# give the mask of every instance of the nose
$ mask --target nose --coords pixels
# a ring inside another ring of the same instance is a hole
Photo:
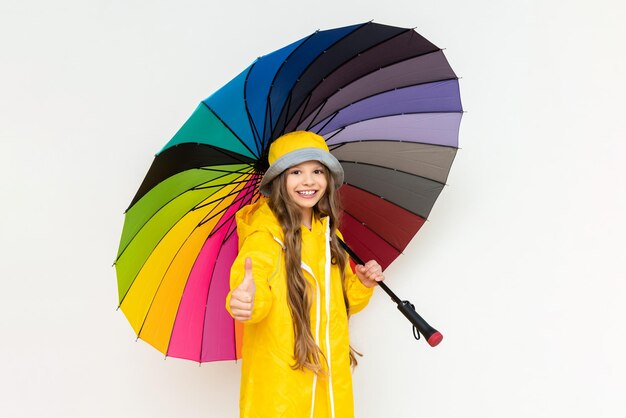
[[[313,173],[304,173],[303,179],[302,180],[302,184],[305,185],[313,185],[315,182],[314,178]]]

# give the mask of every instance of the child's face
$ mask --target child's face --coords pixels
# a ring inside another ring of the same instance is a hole
[[[318,161],[307,161],[294,166],[287,170],[286,183],[286,188],[289,196],[300,208],[308,211],[316,205],[325,194],[327,187],[327,181],[325,173],[326,167]]]

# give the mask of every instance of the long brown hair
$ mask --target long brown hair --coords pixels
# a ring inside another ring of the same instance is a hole
[[[310,369],[315,372],[324,372],[321,359],[323,354],[313,337],[310,326],[310,313],[312,302],[310,283],[305,279],[301,266],[301,226],[302,220],[299,206],[290,198],[286,186],[286,178],[288,174],[287,169],[272,181],[269,205],[281,225],[284,234],[285,256],[285,262],[287,278],[287,300],[291,313],[294,331],[294,354],[295,364],[291,365],[294,370]],[[349,302],[347,297],[344,270],[348,261],[348,257],[340,245],[336,233],[341,211],[341,205],[336,193],[336,185],[326,166],[324,172],[327,182],[327,188],[323,198],[313,207],[313,216],[317,218],[329,216],[331,262],[338,267],[341,275],[343,294],[348,317],[350,313]],[[350,347],[350,363],[353,367],[357,365],[356,355],[361,355]]]

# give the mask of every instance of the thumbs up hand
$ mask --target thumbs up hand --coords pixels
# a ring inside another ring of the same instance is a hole
[[[244,278],[240,285],[231,292],[230,309],[234,319],[241,321],[246,321],[251,318],[256,290],[256,286],[253,279],[252,261],[249,257],[245,259],[244,270]]]

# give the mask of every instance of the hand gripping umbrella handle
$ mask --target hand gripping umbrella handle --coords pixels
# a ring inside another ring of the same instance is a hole
[[[443,337],[441,333],[432,327],[417,313],[413,304],[407,300],[403,301],[383,282],[379,282],[378,284],[391,298],[397,305],[398,310],[413,324],[414,328],[419,334],[415,336],[418,340],[420,332],[424,336],[431,347],[435,347],[442,341]],[[361,265],[365,264],[358,256],[343,240],[339,240],[341,245],[354,261]]]

